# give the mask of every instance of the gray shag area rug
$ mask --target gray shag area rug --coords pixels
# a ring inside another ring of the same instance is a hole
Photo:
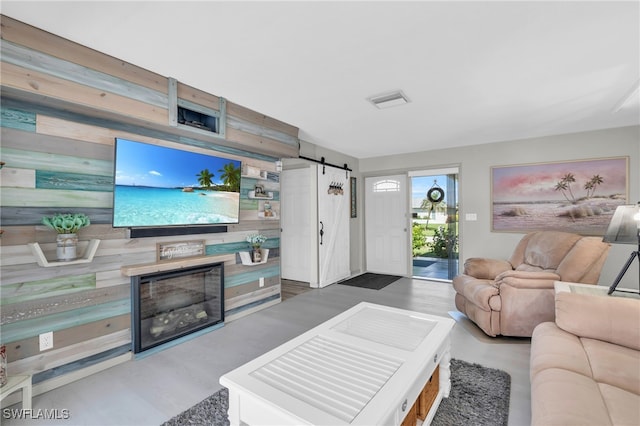
[[[451,359],[451,379],[452,387],[448,398],[443,398],[431,424],[435,426],[467,425],[482,426],[491,426],[508,425],[508,420],[511,378],[507,373],[501,370],[488,368],[456,359]],[[230,424],[227,416],[228,402],[228,390],[224,388],[199,403],[163,424],[162,426],[176,426],[189,425],[226,426]]]

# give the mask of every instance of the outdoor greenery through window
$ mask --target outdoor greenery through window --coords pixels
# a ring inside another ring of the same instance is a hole
[[[412,177],[412,250],[414,270],[414,276],[422,276],[423,267],[430,265],[440,260],[458,261],[458,214],[457,191],[457,174],[453,175],[417,176]],[[442,275],[436,278],[452,279],[451,273],[443,269]],[[455,267],[447,268],[455,274]]]

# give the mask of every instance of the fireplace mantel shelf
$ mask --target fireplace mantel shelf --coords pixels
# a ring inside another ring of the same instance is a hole
[[[143,264],[122,266],[121,273],[126,276],[134,276],[158,272],[169,271],[194,266],[204,265],[210,263],[235,261],[235,254],[230,254],[226,255],[210,256],[197,257],[175,260]]]

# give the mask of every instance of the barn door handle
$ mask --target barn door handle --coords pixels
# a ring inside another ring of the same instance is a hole
[[[323,238],[324,232],[323,228],[324,226],[322,221],[320,221],[320,223],[321,227],[319,232],[320,238],[320,245],[324,244],[323,243]]]

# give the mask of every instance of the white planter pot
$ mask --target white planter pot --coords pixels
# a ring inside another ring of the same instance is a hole
[[[71,261],[77,259],[77,245],[78,241],[77,234],[74,233],[70,234],[58,234],[56,239],[57,245],[56,251],[57,259],[60,261]]]

